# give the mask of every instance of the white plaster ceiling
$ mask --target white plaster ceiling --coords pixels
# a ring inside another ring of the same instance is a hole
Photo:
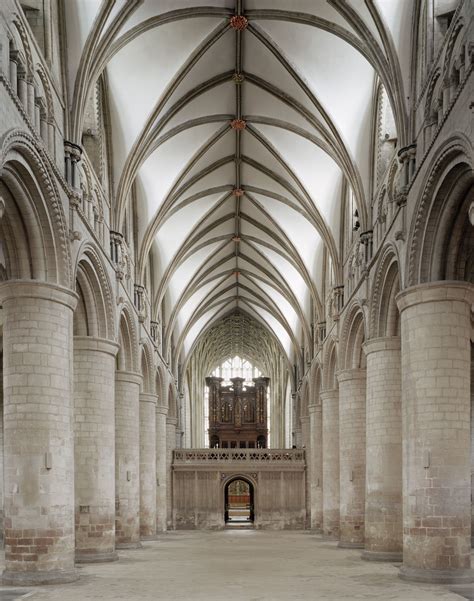
[[[385,0],[212,0],[205,4],[197,0],[69,0],[65,3],[68,32],[70,96],[76,95],[80,85],[92,86],[103,69],[108,82],[116,205],[114,220],[119,229],[134,189],[138,208],[138,268],[142,275],[151,252],[155,271],[155,314],[164,307],[165,342],[174,344],[184,360],[204,330],[230,311],[238,307],[263,325],[292,363],[296,360],[314,318],[310,307],[322,307],[322,255],[326,246],[334,268],[333,281],[340,279],[340,217],[344,179],[353,190],[362,220],[366,218],[370,171],[371,126],[375,80],[378,75],[388,89],[399,129],[405,127],[404,80],[409,53],[412,2]],[[233,30],[229,19],[236,14],[246,15],[249,25],[242,31]],[[80,133],[81,99],[75,101],[72,122]],[[247,122],[244,131],[232,130],[230,121],[237,118]],[[237,84],[231,76],[242,73],[243,82]],[[243,189],[244,196],[233,196],[233,189]]]

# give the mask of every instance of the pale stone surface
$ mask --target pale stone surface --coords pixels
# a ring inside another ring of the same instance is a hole
[[[322,408],[322,413],[323,469],[323,531],[324,535],[330,538],[338,538],[340,531],[340,499],[339,456],[339,393],[337,389],[332,391],[326,391],[321,393]]]
[[[339,426],[340,466],[340,545],[350,547],[363,547],[364,541],[366,448],[365,447],[366,423],[366,373],[364,369],[355,368],[342,371],[338,373],[339,389]]]
[[[115,385],[116,461],[116,547],[134,547],[140,545],[140,527],[139,512],[140,508],[139,455],[139,392],[141,376],[132,372],[117,371]]]
[[[176,431],[177,419],[172,417],[167,417],[166,420],[166,506],[167,510],[166,521],[167,528],[171,528],[173,523],[173,513],[172,509],[173,495],[173,481],[171,469],[173,457],[173,450],[176,445]]]
[[[322,531],[323,519],[323,477],[322,454],[322,417],[321,404],[309,404],[310,426],[310,446],[308,451],[311,455],[309,476],[308,479],[310,483],[310,509],[311,529],[318,531]]]
[[[461,579],[474,577],[470,569],[471,505],[470,466],[470,358],[470,306],[473,300],[474,288],[459,282],[437,282],[412,287],[399,294],[397,302],[401,313],[402,369],[403,442],[404,496],[404,534],[402,575],[411,578],[454,582]]]
[[[42,283],[8,282],[0,285],[0,296],[5,320],[3,330],[4,356],[4,428],[5,534],[6,568],[3,576],[4,582],[10,584],[51,582],[74,579],[74,480],[72,376],[72,320],[76,299],[75,294],[60,287]]]
[[[115,358],[118,348],[117,344],[107,340],[90,337],[82,337],[74,336],[74,410],[75,428],[74,432],[75,458],[75,510],[76,532],[76,561],[109,561],[116,558],[115,549],[115,427],[114,422],[115,408],[114,395],[115,373]]]
[[[140,536],[143,538],[153,537],[156,533],[156,421],[155,417],[156,409],[156,395],[140,393],[139,402],[140,400],[140,456]]]
[[[364,350],[367,356],[367,408],[366,459],[367,463],[366,478],[365,555],[367,559],[402,559],[402,460],[401,375],[400,337],[375,338],[365,343]]]
[[[143,550],[121,551],[119,563],[86,565],[80,569],[81,580],[72,585],[36,589],[34,599],[41,601],[155,601],[159,599],[165,601],[289,601],[297,600],[320,601],[353,601],[359,599],[402,601],[463,601],[460,597],[442,586],[407,583],[399,579],[395,565],[359,561],[359,551],[337,548],[336,542],[323,542],[320,538],[304,532],[236,531],[225,530],[220,532],[175,532],[161,535],[156,542],[145,542]]]
[[[168,410],[165,406],[157,403],[156,414],[156,508],[156,528],[157,532],[162,532],[167,530],[167,509],[166,505],[167,501],[167,455],[166,432],[166,417]]]

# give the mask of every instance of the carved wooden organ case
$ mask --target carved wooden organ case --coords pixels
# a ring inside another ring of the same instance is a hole
[[[205,382],[209,389],[209,446],[224,448],[266,448],[268,435],[267,422],[267,389],[269,382],[269,378],[261,377],[253,379],[254,386],[244,385],[244,378],[232,378],[230,386],[222,386],[223,379],[216,377],[208,377]]]

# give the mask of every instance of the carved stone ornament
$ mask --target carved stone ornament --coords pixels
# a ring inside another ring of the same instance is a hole
[[[242,119],[233,119],[230,123],[231,128],[235,130],[244,130],[246,127],[246,121]]]
[[[236,197],[240,197],[243,196],[244,192],[243,189],[239,188],[234,188],[232,192],[232,195]]]
[[[248,20],[245,16],[241,15],[235,15],[230,18],[230,25],[234,30],[238,31],[242,31],[246,29],[248,25]]]
[[[239,73],[237,72],[232,75],[232,79],[235,84],[242,84],[245,78],[243,73]]]

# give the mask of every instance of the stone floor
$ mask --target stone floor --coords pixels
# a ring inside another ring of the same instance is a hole
[[[337,549],[336,543],[326,542],[312,534],[300,531],[281,532],[246,530],[226,530],[217,532],[175,532],[164,534],[157,542],[146,542],[141,550],[120,552],[120,561],[112,564],[91,565],[78,568],[80,579],[71,585],[43,587],[18,591],[18,596],[12,596],[13,589],[0,588],[0,600],[24,599],[19,594],[32,593],[31,601],[219,601],[272,601],[323,600],[340,601],[357,599],[419,601],[462,601],[463,597],[449,591],[447,587],[405,583],[399,580],[395,565],[370,563],[360,560],[358,551]]]

